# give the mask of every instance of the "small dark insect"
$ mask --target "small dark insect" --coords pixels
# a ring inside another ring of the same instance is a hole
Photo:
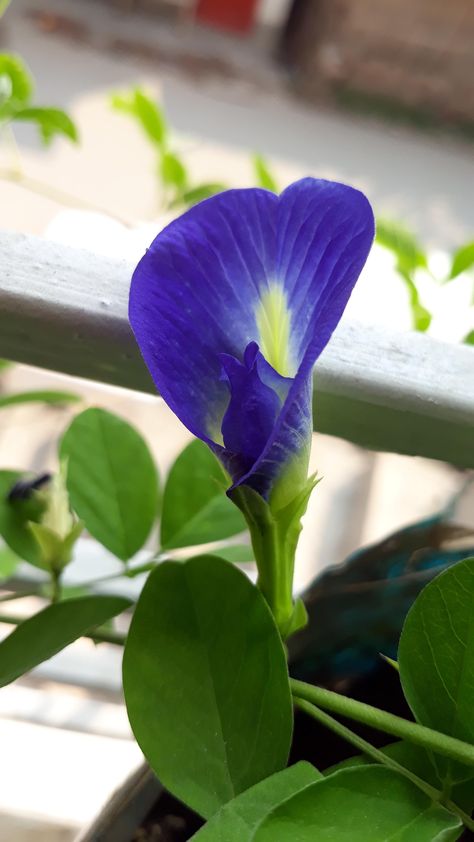
[[[20,480],[15,483],[10,490],[7,496],[7,500],[11,503],[16,501],[25,500],[29,500],[34,492],[40,489],[50,481],[52,474],[45,472],[31,479]]]

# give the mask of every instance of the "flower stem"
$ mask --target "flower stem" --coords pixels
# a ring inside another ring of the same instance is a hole
[[[51,580],[51,603],[53,604],[59,602],[61,598],[62,589],[61,586],[61,571],[54,569],[51,572],[50,582]]]
[[[375,729],[406,740],[470,766],[474,766],[474,746],[455,738],[366,704],[328,690],[296,680],[290,679],[291,690],[294,697],[317,705],[322,708],[369,726]]]
[[[351,744],[358,750],[377,762],[404,776],[435,802],[441,804],[459,817],[469,830],[474,830],[474,821],[460,808],[454,802],[445,798],[445,794],[417,776],[416,774],[385,754],[315,705],[303,699],[294,698],[295,705],[323,725]]]
[[[307,621],[307,614],[301,599],[293,600],[293,581],[295,554],[301,528],[301,519],[307,507],[309,497],[317,482],[315,475],[308,478],[293,498],[282,508],[276,509],[254,490],[246,485],[238,486],[228,493],[230,498],[239,508],[245,517],[249,530],[258,571],[257,585],[262,592],[273,614],[283,640],[305,625]]]

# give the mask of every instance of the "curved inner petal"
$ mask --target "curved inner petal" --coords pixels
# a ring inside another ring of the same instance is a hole
[[[222,422],[222,433],[225,449],[238,457],[238,464],[234,462],[234,482],[237,478],[235,473],[242,475],[248,471],[261,454],[271,434],[288,390],[288,379],[280,376],[268,363],[260,352],[257,343],[251,341],[245,349],[243,363],[230,354],[221,353],[222,374],[221,379],[227,383],[230,393],[230,400]]]

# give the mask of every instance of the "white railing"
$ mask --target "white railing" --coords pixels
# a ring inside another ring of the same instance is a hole
[[[365,326],[341,325],[315,368],[315,429],[376,450],[413,454],[436,458],[466,467],[474,467],[474,350],[465,346],[445,344],[416,333],[394,334]],[[141,359],[127,321],[127,296],[132,267],[124,262],[65,247],[39,238],[2,231],[0,240],[0,356],[11,360],[141,391],[153,391],[154,387]]]

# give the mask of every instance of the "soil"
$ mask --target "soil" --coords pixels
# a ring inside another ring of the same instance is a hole
[[[321,771],[355,754],[354,749],[347,743],[302,713],[297,712],[295,719],[295,729],[292,749],[289,762],[294,763],[300,760],[309,760]],[[202,825],[202,819],[186,808],[169,794],[165,794],[156,803],[140,829],[134,835],[132,842],[187,842]],[[393,668],[383,662],[375,672],[343,688],[338,688],[352,697],[405,717],[410,718],[410,713],[401,691],[398,675]],[[351,728],[373,744],[379,747],[391,741],[386,735],[363,726],[357,726],[352,722],[346,721]],[[474,834],[467,831],[460,838],[460,842],[474,842]]]

